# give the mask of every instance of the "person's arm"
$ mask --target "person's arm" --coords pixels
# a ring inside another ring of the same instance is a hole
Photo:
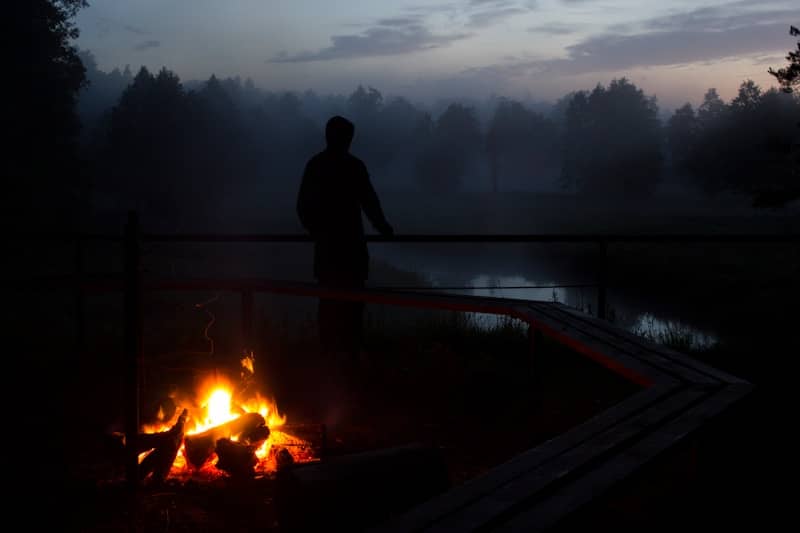
[[[383,235],[392,236],[394,233],[393,227],[387,221],[381,206],[378,196],[373,187],[368,172],[362,163],[361,184],[359,194],[359,198],[362,209],[370,222],[377,231]]]
[[[296,208],[297,214],[303,226],[313,237],[316,233],[314,214],[316,210],[314,205],[315,201],[314,194],[312,190],[311,164],[309,163],[305,166],[297,199]]]

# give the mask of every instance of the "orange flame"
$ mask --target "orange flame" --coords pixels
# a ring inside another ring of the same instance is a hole
[[[285,444],[290,443],[308,448],[310,443],[276,430],[286,423],[286,416],[279,413],[276,403],[257,392],[245,398],[237,398],[236,389],[229,380],[221,376],[214,376],[208,378],[199,388],[197,395],[202,400],[193,406],[186,406],[189,412],[185,435],[197,434],[235,419],[246,413],[258,413],[264,418],[270,430],[270,435],[255,453],[259,463],[255,467],[256,472],[268,472],[275,469],[274,461],[270,461],[270,449],[275,443]],[[184,456],[184,445],[182,444],[170,471],[169,477],[179,477],[190,473],[190,467]],[[254,356],[250,354],[241,359],[241,374],[242,382],[252,381],[254,369]],[[143,428],[145,433],[154,433],[168,430],[174,421],[168,420],[158,424],[148,425]],[[150,452],[143,452],[139,457],[140,462]],[[159,419],[164,418],[161,410]],[[179,406],[178,413],[184,407]],[[217,460],[213,458],[212,465]]]

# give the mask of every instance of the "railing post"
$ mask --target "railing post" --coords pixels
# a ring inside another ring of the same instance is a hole
[[[86,328],[84,287],[83,286],[84,278],[83,255],[83,238],[78,234],[75,243],[75,299],[74,303],[75,307],[75,348],[77,357],[82,357],[85,351]]]
[[[599,319],[606,319],[607,301],[608,266],[608,241],[602,238],[599,243],[598,271],[597,290],[597,311]]]
[[[543,339],[541,330],[535,327],[533,323],[528,323],[528,338],[529,348],[528,361],[529,383],[529,398],[535,403],[540,396],[541,375],[541,362],[543,346]]]
[[[129,212],[124,236],[125,274],[125,340],[124,363],[125,381],[124,385],[125,405],[126,479],[131,488],[138,486],[138,435],[140,423],[139,400],[140,370],[139,366],[142,353],[142,298],[140,254],[140,230],[137,212]]]
[[[253,342],[253,309],[254,303],[253,296],[253,292],[249,290],[241,291],[241,329],[243,349],[245,353],[248,353],[254,349]]]

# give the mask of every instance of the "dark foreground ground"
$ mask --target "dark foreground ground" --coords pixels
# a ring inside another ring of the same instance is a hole
[[[633,392],[630,386],[591,363],[551,346],[538,375],[531,377],[524,333],[511,328],[491,333],[451,320],[396,321],[395,316],[380,313],[366,340],[367,368],[352,387],[315,353],[313,325],[296,323],[297,316],[313,316],[313,304],[284,315],[293,303],[267,296],[256,304],[282,312],[257,314],[257,366],[266,388],[291,422],[327,425],[330,457],[415,443],[440,452],[447,485],[459,484],[598,413]],[[562,524],[563,530],[732,529],[770,530],[791,507],[791,492],[782,486],[792,478],[795,409],[793,361],[800,349],[796,332],[799,272],[798,247],[752,245],[726,248],[697,246],[647,247],[622,245],[611,248],[610,301],[657,308],[661,314],[719,332],[719,346],[693,355],[756,384],[755,392],[720,422]],[[15,449],[33,449],[33,460],[25,462],[26,473],[16,491],[28,505],[17,511],[31,527],[55,520],[60,530],[223,531],[288,531],[285,491],[278,479],[265,478],[249,483],[171,485],[155,491],[143,491],[132,506],[119,486],[102,484],[107,459],[93,446],[112,429],[119,429],[122,394],[122,301],[118,294],[94,294],[86,302],[90,335],[77,352],[74,334],[75,298],[71,290],[44,292],[24,285],[7,327],[20,341],[10,358],[19,366],[8,378],[25,392],[12,394],[25,416],[18,432],[9,441]],[[151,388],[183,379],[163,369],[187,357],[190,369],[235,363],[240,353],[237,295],[221,295],[210,308],[217,317],[211,331],[216,347],[213,359],[203,333],[210,317],[196,305],[219,296],[208,293],[179,299],[170,294],[149,297],[146,303],[145,352],[151,363]],[[399,474],[367,482],[340,510],[352,525],[377,522],[413,502],[395,491],[387,508],[380,509],[373,499]],[[683,217],[675,232],[795,230],[795,219],[701,217]],[[254,262],[249,252],[237,260],[228,248],[208,257],[208,249],[199,247],[167,262],[147,262],[159,275],[185,273],[182,264],[234,270]],[[589,272],[593,255],[569,252],[551,263],[577,265],[574,270],[551,267],[559,279]],[[121,264],[100,251],[91,266],[94,272],[120,271]],[[556,223],[528,231],[582,231],[595,226],[582,223],[567,227]],[[420,279],[391,270],[389,279],[413,285]],[[71,269],[46,260],[36,261],[38,271]],[[314,502],[297,495],[293,501],[314,516]],[[636,231],[653,231],[664,227],[660,216],[657,224],[635,224]],[[283,254],[269,252],[269,264],[282,264]],[[544,210],[529,210],[530,219],[538,220]],[[58,256],[71,259],[69,244]],[[301,279],[308,274],[285,267]],[[331,516],[331,529],[342,524]],[[7,456],[15,466],[19,454]],[[695,283],[684,284],[689,273]]]
[[[636,388],[590,362],[550,345],[538,377],[531,376],[525,331],[512,324],[488,332],[448,319],[419,329],[419,334],[396,337],[369,335],[361,373],[348,379],[333,365],[315,356],[314,343],[299,337],[285,338],[277,349],[293,355],[269,365],[276,395],[291,423],[327,426],[326,454],[318,465],[334,464],[343,457],[401,447],[389,460],[378,459],[357,481],[344,479],[326,484],[322,497],[318,486],[298,485],[280,476],[267,476],[256,480],[174,483],[141,491],[132,504],[122,484],[108,481],[112,470],[98,443],[103,441],[102,421],[78,420],[68,430],[69,489],[72,526],[81,531],[119,531],[132,524],[142,531],[292,531],[301,519],[308,526],[308,517],[325,513],[330,528],[353,531],[376,524],[434,494],[479,475],[519,453],[578,424],[634,392]],[[86,446],[98,450],[97,455],[85,453]],[[344,490],[349,497],[335,499]],[[403,452],[403,446],[412,446],[410,453]],[[381,358],[373,357],[381,347]],[[331,499],[338,504],[331,510]]]
[[[317,476],[268,476],[247,480],[219,479],[213,482],[170,482],[158,488],[144,488],[132,499],[122,484],[113,480],[109,461],[100,445],[106,430],[114,425],[114,375],[103,378],[84,367],[80,373],[71,368],[63,376],[76,380],[64,395],[62,455],[66,469],[64,490],[56,498],[68,508],[58,519],[72,531],[287,531],[328,529],[358,531],[380,523],[431,496],[474,477],[525,450],[567,430],[632,394],[636,388],[592,362],[549,343],[543,352],[538,375],[532,375],[524,330],[510,322],[488,331],[455,315],[419,322],[414,335],[394,333],[391,327],[369,327],[361,372],[346,378],[332,362],[319,359],[312,328],[298,335],[278,325],[265,325],[264,332],[272,331],[262,350],[274,355],[269,363],[263,360],[261,376],[292,423],[327,426],[327,449],[320,464],[336,465],[342,458],[383,450],[400,450],[389,459],[367,459],[356,476],[340,477],[342,470],[335,467],[326,473],[332,477],[320,486]],[[772,500],[776,485],[771,475],[781,463],[767,390],[757,389],[753,396],[714,425],[559,525],[560,530],[667,530],[688,526],[714,529],[744,525],[759,529],[772,518],[763,500]],[[50,479],[61,467],[52,460],[41,469]],[[54,517],[44,513],[27,517],[32,526]],[[161,370],[163,384],[181,377]],[[158,388],[159,379],[152,379],[150,392]]]

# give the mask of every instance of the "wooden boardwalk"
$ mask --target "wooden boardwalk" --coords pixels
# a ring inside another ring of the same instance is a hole
[[[753,389],[750,383],[678,352],[649,342],[609,323],[558,303],[438,293],[367,289],[361,290],[326,288],[307,283],[261,279],[236,279],[222,280],[197,279],[193,280],[142,280],[140,291],[194,291],[215,290],[241,292],[245,303],[257,292],[354,300],[375,304],[496,314],[512,317],[527,322],[535,366],[537,343],[547,337],[593,360],[639,386],[640,391],[576,427],[513,458],[490,471],[418,506],[374,531],[379,532],[541,531],[549,528],[630,476],[735,404]]]
[[[124,239],[112,238],[125,244],[125,276],[92,277],[82,273],[81,240],[77,240],[76,275],[35,280],[34,286],[41,289],[68,284],[76,286],[77,329],[83,329],[82,296],[84,290],[125,292],[127,383],[126,435],[134,442],[139,428],[137,373],[141,352],[141,295],[150,291],[229,291],[241,294],[244,340],[251,334],[253,294],[259,292],[363,301],[367,303],[506,315],[528,323],[534,367],[538,341],[545,336],[597,362],[641,387],[640,391],[602,413],[560,435],[529,450],[486,473],[428,501],[376,529],[376,532],[493,531],[543,531],[603,494],[674,447],[746,396],[753,389],[750,383],[702,363],[686,355],[649,342],[602,320],[557,303],[398,290],[339,290],[308,283],[262,279],[210,279],[164,280],[144,279],[141,271],[138,220],[131,216]],[[599,242],[598,310],[605,309],[605,251],[610,241],[661,242],[798,242],[800,235],[697,236],[693,235],[639,236],[439,236],[393,238],[398,242]],[[209,242],[307,242],[307,236],[144,236],[144,241]],[[136,481],[137,460],[134,454],[128,460],[128,478]]]
[[[459,486],[419,506],[375,531],[383,532],[506,531],[542,531],[554,526],[560,520],[602,494],[674,446],[748,394],[753,387],[750,383],[667,348],[650,343],[611,324],[557,303],[471,297],[404,294],[395,304],[417,299],[419,304],[473,311],[494,312],[518,318],[528,323],[535,357],[536,339],[546,336],[575,350],[641,386],[642,390],[582,424],[498,466],[486,474]],[[393,295],[373,294],[375,298],[392,304]]]

